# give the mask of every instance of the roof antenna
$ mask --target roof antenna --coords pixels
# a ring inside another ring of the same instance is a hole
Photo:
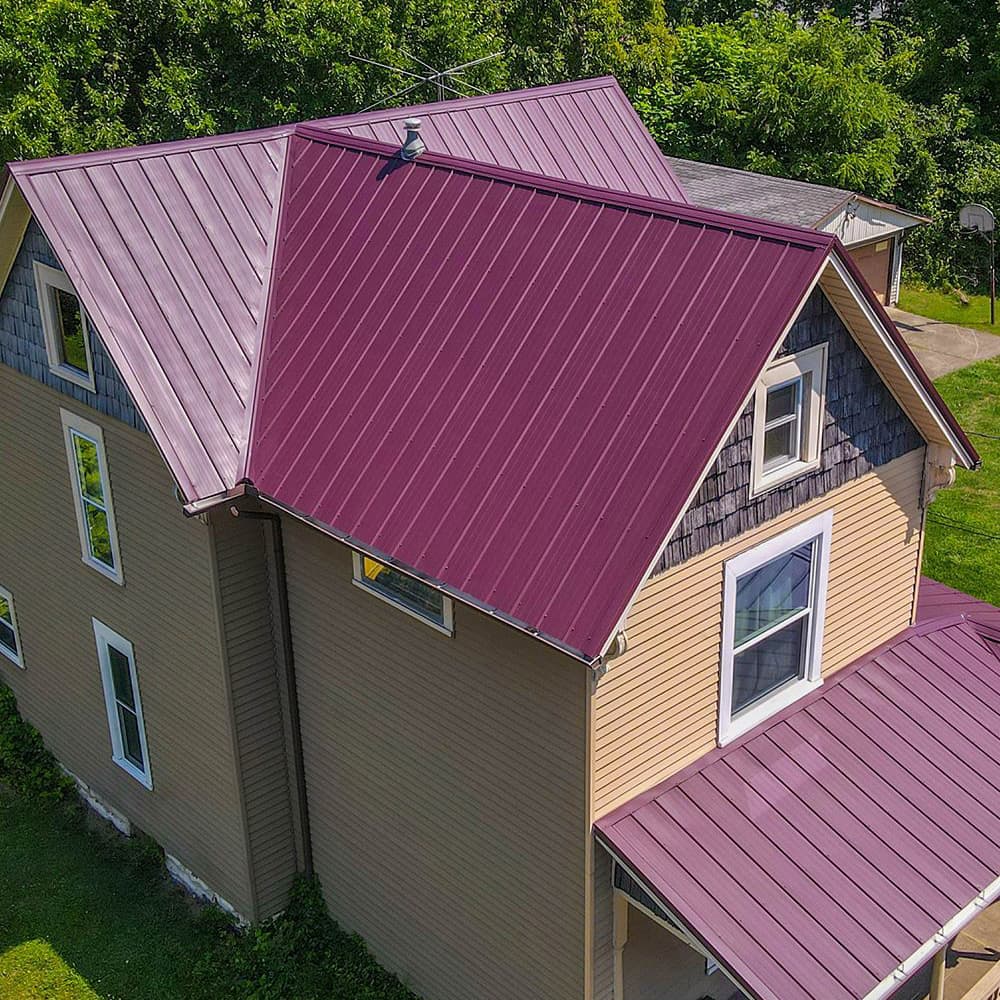
[[[401,48],[400,53],[424,71],[414,72],[364,57],[353,55],[349,58],[393,72],[415,81],[405,88],[381,98],[364,108],[358,113],[363,113],[388,104],[423,86],[434,85],[437,101],[444,101],[450,95],[461,97],[469,96],[468,91],[484,95],[488,93],[465,80],[462,75],[464,71],[472,67],[501,57],[504,53],[496,52],[444,70],[439,70]],[[458,88],[465,87],[465,91]]]

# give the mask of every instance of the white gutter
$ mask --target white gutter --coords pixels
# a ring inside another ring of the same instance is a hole
[[[1000,877],[991,883],[965,907],[937,931],[931,939],[926,942],[904,961],[863,998],[863,1000],[880,1000],[892,994],[908,978],[927,962],[933,955],[939,951],[980,913],[1000,897]]]

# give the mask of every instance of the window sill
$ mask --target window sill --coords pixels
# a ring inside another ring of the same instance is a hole
[[[95,381],[92,374],[88,374],[70,366],[66,365],[50,365],[50,372],[58,377],[92,393],[96,392]]]
[[[4,646],[0,644],[0,655],[2,655],[20,669],[25,669],[24,663],[22,657],[9,650]]]
[[[811,461],[795,461],[761,476],[752,483],[750,493],[750,498],[755,499],[780,486],[792,481],[809,472],[815,471],[820,468],[821,462],[819,458]]]
[[[124,580],[121,572],[111,569],[99,561],[84,555],[81,560],[85,565],[95,570],[112,582],[119,586],[124,586]]]
[[[151,776],[137,768],[124,757],[114,756],[111,758],[115,764],[141,784],[148,790],[152,790],[153,786]]]
[[[790,682],[762,700],[732,717],[727,721],[721,720],[718,740],[719,746],[724,746],[748,732],[761,723],[794,703],[817,688],[822,684],[822,678],[814,679],[801,679]]]
[[[454,637],[454,628],[438,623],[396,600],[368,585],[355,577],[351,582],[366,593],[377,598],[397,610],[403,612],[427,626],[444,635],[450,637]],[[451,599],[445,597],[446,602]]]

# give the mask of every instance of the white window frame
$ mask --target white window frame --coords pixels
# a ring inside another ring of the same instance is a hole
[[[46,349],[50,371],[57,376],[91,392],[96,392],[90,344],[90,326],[88,316],[81,300],[65,272],[36,260],[33,264],[36,291],[41,317]],[[84,373],[62,361],[61,336],[52,293],[54,289],[70,293],[79,301],[84,333],[84,344],[88,372]]]
[[[21,669],[25,668],[23,653],[14,600],[10,591],[0,585],[0,595],[7,603],[10,613],[11,620],[10,625],[14,633],[15,651],[9,650],[4,644],[0,643],[0,653]]]
[[[821,458],[827,375],[828,345],[824,344],[778,359],[763,372],[755,392],[752,451],[752,471],[751,496],[756,496],[819,467]],[[794,382],[799,382],[799,457],[768,470],[764,469],[764,440],[768,392]]]
[[[718,738],[720,746],[730,742],[807,694],[822,683],[821,671],[822,647],[833,518],[833,511],[827,510],[726,561],[724,575],[723,625]],[[734,715],[732,711],[737,583],[740,578],[769,562],[810,542],[815,543],[811,582],[809,626],[803,675],[796,680],[790,681]]]
[[[450,637],[454,635],[454,610],[452,598],[442,593],[442,611],[443,625],[369,584],[363,573],[363,554],[354,549],[352,553],[353,565],[353,584],[366,592],[439,632]],[[412,577],[421,583],[425,583],[417,577]],[[397,566],[391,567],[403,573]],[[370,556],[368,558],[374,559],[377,557]]]
[[[118,585],[124,584],[113,501],[102,428],[95,424],[65,409],[60,409],[70,478],[81,548],[82,559],[85,564],[93,568]],[[73,440],[74,433],[90,441],[96,446],[113,559],[115,564],[113,569],[92,556],[84,502],[79,478],[77,461]]]
[[[93,627],[105,699],[112,750],[112,761],[149,790],[153,787],[145,727],[135,661],[134,648],[132,643],[96,618],[92,618]],[[127,657],[128,661],[141,747],[145,769],[138,769],[124,754],[124,743],[118,716],[114,683],[108,652],[108,647],[113,647]]]

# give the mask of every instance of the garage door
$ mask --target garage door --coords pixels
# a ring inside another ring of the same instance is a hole
[[[851,254],[859,266],[864,276],[879,297],[882,302],[886,302],[892,256],[892,238],[870,243],[850,250]]]

